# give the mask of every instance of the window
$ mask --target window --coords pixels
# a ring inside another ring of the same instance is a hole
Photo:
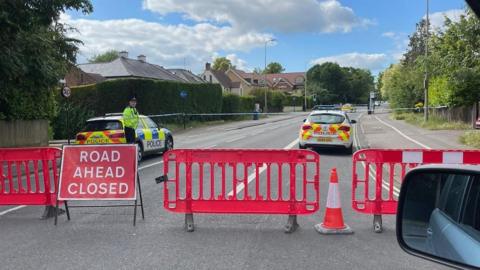
[[[467,186],[469,181],[468,182],[469,175],[453,174],[447,177],[447,182],[441,194],[440,203],[440,209],[444,212],[455,221],[459,221],[460,213],[462,208],[463,198],[465,195]]]
[[[209,82],[212,83],[212,75],[209,75]]]
[[[304,78],[302,77],[298,77],[295,79],[295,83],[298,84],[302,84],[304,82]]]
[[[84,130],[85,131],[96,131],[115,130],[119,130],[123,129],[121,122],[117,120],[100,120],[96,121],[88,121]]]
[[[203,79],[206,80],[206,75],[205,76],[204,74]]]
[[[146,117],[145,119],[144,117],[144,119],[146,123],[147,127],[153,129],[158,128],[157,124],[152,120],[151,119]]]
[[[339,124],[344,122],[345,118],[344,116],[335,114],[313,114],[315,115],[310,115],[308,118],[309,122],[319,124]]]
[[[137,129],[144,129],[145,128],[142,120],[144,118],[140,118],[142,119],[139,119]]]
[[[468,193],[465,204],[465,207],[461,223],[470,227],[480,232],[480,210],[479,212],[480,206],[480,178],[477,178],[473,181]]]

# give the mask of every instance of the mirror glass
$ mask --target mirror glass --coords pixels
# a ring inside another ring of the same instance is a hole
[[[480,178],[475,174],[467,174],[455,172],[449,173],[440,173],[420,172],[411,176],[406,187],[401,216],[402,236],[405,243],[409,248],[440,258],[480,268]]]

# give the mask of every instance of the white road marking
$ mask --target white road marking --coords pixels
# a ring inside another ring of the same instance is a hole
[[[20,209],[26,207],[26,205],[19,205],[21,206],[17,206],[9,209],[2,212],[0,212],[0,216],[2,216],[6,214]]]
[[[380,122],[388,127],[392,128],[392,129],[405,138],[418,145],[426,149],[432,149],[432,148],[426,145],[421,143],[406,135],[399,130],[395,127],[387,123],[380,119],[376,116],[374,117]]]
[[[247,136],[240,136],[238,137],[234,137],[229,139],[224,142],[229,143],[245,138]]]
[[[158,165],[163,163],[163,159],[162,161],[157,162],[147,165],[142,166],[137,169],[141,170],[151,167]]]
[[[358,125],[356,125],[355,128],[355,132],[354,141],[355,145],[359,146],[361,147],[359,138],[358,137]],[[390,187],[389,183],[383,181],[383,178],[382,181],[382,188],[383,188],[388,191],[390,191]],[[374,169],[370,167],[369,172],[370,178],[371,176],[374,180],[376,178],[375,173],[373,170]],[[393,194],[398,197],[399,195],[400,190],[395,186],[393,187],[394,191]],[[362,163],[361,163],[364,168],[364,170],[366,166],[363,161]],[[361,118],[363,113],[357,118],[359,119]],[[360,126],[362,130],[363,130],[362,126]]]
[[[284,149],[290,149],[297,145],[299,141],[299,139],[297,139],[293,141],[288,145],[283,148]],[[245,184],[242,182],[236,186],[236,194],[240,193],[245,187]],[[247,179],[247,183],[249,183],[255,179],[256,177],[256,172],[253,172],[253,173],[249,175]],[[266,170],[267,166],[264,164],[263,166],[259,168],[259,175]],[[234,190],[233,190],[229,192],[227,196],[232,196],[234,192]]]

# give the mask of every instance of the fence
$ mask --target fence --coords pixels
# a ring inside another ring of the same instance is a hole
[[[0,149],[0,205],[39,205],[54,206],[56,203],[56,192],[58,184],[59,169],[57,164],[61,158],[61,149],[48,147],[43,148],[8,148]]]
[[[306,150],[261,150],[239,149],[178,149],[165,153],[164,158],[164,172],[166,176],[164,202],[164,206],[167,210],[186,214],[186,226],[188,231],[193,231],[193,213],[253,214],[284,214],[289,215],[289,221],[285,228],[287,233],[294,231],[298,225],[296,221],[296,214],[311,214],[319,210],[319,154]]]
[[[376,149],[365,149],[356,152],[353,156],[352,189],[352,208],[356,211],[363,214],[374,214],[374,229],[377,233],[382,231],[382,222],[381,215],[389,215],[396,214],[397,208],[397,198],[399,194],[401,183],[406,173],[411,169],[423,164],[480,164],[480,150],[435,150],[413,149],[398,150]]]

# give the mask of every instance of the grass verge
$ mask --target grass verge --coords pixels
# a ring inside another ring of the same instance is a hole
[[[470,125],[465,123],[456,121],[452,122],[449,122],[435,116],[430,116],[428,121],[426,123],[423,118],[423,114],[415,113],[392,113],[392,119],[397,120],[403,120],[409,123],[426,129],[433,130],[462,130],[471,129]]]
[[[461,143],[475,148],[480,149],[480,130],[473,130],[465,132],[465,134],[460,137],[460,141]]]

